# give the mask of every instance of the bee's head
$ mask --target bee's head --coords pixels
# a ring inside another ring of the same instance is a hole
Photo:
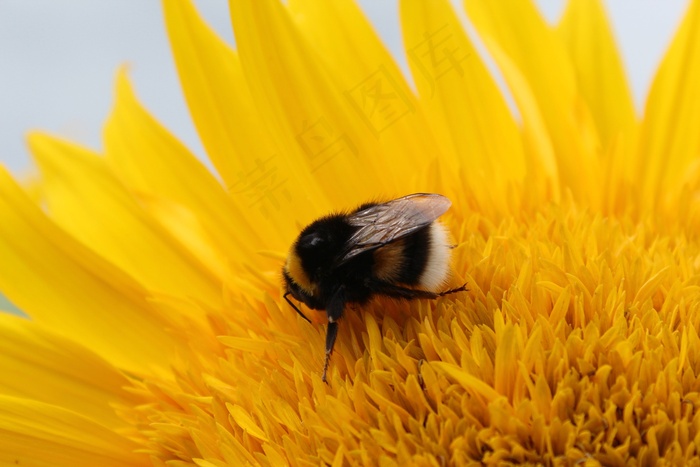
[[[344,220],[344,215],[336,214],[319,219],[303,229],[299,236],[290,249],[283,271],[284,280],[287,292],[313,309],[325,309],[320,284],[331,273],[335,259],[350,234],[351,227]]]

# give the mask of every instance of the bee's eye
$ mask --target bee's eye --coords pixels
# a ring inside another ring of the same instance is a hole
[[[324,239],[317,233],[313,233],[302,237],[300,243],[303,248],[308,248],[315,247],[323,243]]]

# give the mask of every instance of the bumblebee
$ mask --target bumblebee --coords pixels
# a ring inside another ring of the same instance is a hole
[[[285,289],[284,298],[305,321],[310,321],[288,297],[290,295],[312,309],[326,311],[328,318],[324,363],[322,379],[326,382],[327,371],[338,330],[338,322],[348,304],[363,305],[376,295],[409,300],[424,298],[433,299],[444,295],[466,290],[466,284],[458,288],[438,292],[448,279],[451,250],[446,230],[437,220],[451,205],[450,199],[438,194],[416,193],[383,203],[367,203],[348,213],[332,214],[319,219],[304,228],[292,246],[282,271]]]

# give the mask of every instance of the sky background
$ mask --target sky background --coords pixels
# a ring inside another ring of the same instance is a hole
[[[101,146],[101,129],[112,105],[114,77],[119,66],[128,63],[137,94],[150,111],[200,157],[204,155],[186,108],[179,86],[162,19],[160,2],[156,0],[0,0],[0,162],[19,176],[30,168],[30,159],[24,141],[25,132],[34,129],[45,130],[98,150]],[[638,113],[642,111],[646,93],[656,68],[686,7],[686,0],[613,0],[606,3],[631,84]],[[404,71],[408,69],[402,48],[396,0],[361,0],[360,4]],[[229,42],[234,43],[225,0],[197,0],[197,6],[214,28]],[[557,21],[565,3],[560,0],[542,0],[538,2],[549,21]],[[461,2],[455,2],[456,8],[463,17]]]

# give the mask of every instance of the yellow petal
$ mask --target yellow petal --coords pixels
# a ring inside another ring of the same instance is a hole
[[[135,371],[147,371],[167,368],[173,344],[170,337],[163,330],[163,323],[145,300],[147,294],[133,279],[70,237],[48,219],[20,189],[5,170],[0,167],[0,252],[0,290],[21,309],[39,322],[95,351],[112,364]]]
[[[388,71],[379,68],[349,89],[340,89],[323,66],[324,61],[296,28],[284,6],[279,2],[263,2],[247,0],[230,2],[231,15],[243,71],[248,77],[252,96],[263,117],[290,157],[312,174],[328,199],[338,206],[363,202],[374,197],[392,195],[417,189],[415,174],[426,167],[426,156],[414,150],[404,154],[383,154],[377,141],[397,122],[415,110],[411,100],[393,81]],[[391,157],[401,158],[402,164],[390,165]],[[339,193],[351,194],[350,200]]]
[[[107,428],[76,413],[61,407],[39,402],[4,395],[0,395],[0,465],[13,465],[35,467],[92,467],[96,466],[113,467],[124,467],[144,465],[152,465],[148,455],[135,453],[139,445]]]
[[[114,404],[124,405],[138,403],[139,399],[123,390],[128,383],[127,379],[112,366],[89,350],[51,332],[29,320],[0,313],[0,333],[3,337],[0,341],[0,393],[10,396],[22,397],[59,406],[73,411],[111,428],[126,427],[126,422],[118,417],[113,408]]]
[[[381,67],[386,68],[387,73],[403,91],[409,92],[409,88],[393,58],[374,31],[356,2],[349,0],[338,0],[330,2],[318,2],[311,0],[289,0],[288,9],[298,28],[299,33],[305,36],[308,42],[320,56],[327,57],[325,65],[340,81],[344,86],[352,86]]]
[[[491,47],[491,53],[499,64],[521,114],[523,142],[526,158],[526,185],[529,189],[526,195],[528,205],[537,205],[544,199],[550,199],[559,200],[562,188],[559,166],[552,141],[543,116],[534,94],[526,79],[510,58],[494,43]]]
[[[163,229],[146,214],[136,201],[98,156],[76,146],[39,134],[32,134],[29,140],[30,148],[41,170],[44,181],[43,187],[49,211],[53,219],[77,238],[138,280],[148,288],[178,296],[195,297],[210,304],[221,303],[220,280],[211,276],[193,256],[177,245]]]
[[[492,387],[477,377],[468,373],[463,369],[456,365],[444,362],[431,362],[430,365],[449,376],[465,389],[484,398],[488,402],[492,402],[499,398],[504,396],[499,393]]]
[[[519,378],[518,363],[522,354],[522,340],[519,335],[517,329],[511,324],[507,324],[502,331],[497,337],[498,341],[498,345],[495,356],[494,389],[499,393],[507,396],[511,401],[516,390],[516,383]]]
[[[292,231],[299,220],[294,206],[316,207],[318,213],[329,209],[326,198],[319,188],[317,180],[310,174],[301,158],[294,139],[282,139],[273,131],[278,122],[278,112],[263,112],[261,104],[253,100],[249,88],[249,77],[244,74],[237,54],[218,37],[202,20],[189,0],[164,0],[163,4],[166,24],[178,72],[190,111],[205,148],[222,178],[233,202],[253,226],[259,226],[260,237],[264,240],[273,235],[282,236],[285,250],[292,239],[286,232]],[[267,246],[280,248],[278,239]],[[304,187],[305,198],[300,196],[299,186]]]
[[[646,104],[641,131],[637,172],[643,183],[643,195],[647,206],[653,206],[674,200],[691,165],[697,158],[700,147],[700,88],[697,84],[700,79],[700,1],[695,0],[690,3],[689,9],[666,54],[653,81]]]
[[[112,165],[131,190],[150,195],[151,199],[167,199],[169,204],[181,206],[181,210],[188,210],[202,225],[206,234],[220,251],[219,255],[223,257],[223,252],[238,251],[237,258],[264,247],[269,248],[280,243],[280,235],[275,229],[261,229],[253,223],[254,219],[241,210],[240,206],[232,203],[224,190],[213,176],[177,139],[157,122],[137,101],[124,69],[117,76],[116,104],[105,127],[105,152],[107,161]]]
[[[519,130],[507,106],[503,96],[467,36],[459,20],[447,1],[417,2],[409,0],[401,2],[401,17],[409,64],[421,98],[420,102],[429,117],[428,123],[445,151],[440,163],[452,163],[452,167],[459,167],[469,177],[500,181],[499,186],[503,189],[503,180],[522,182],[525,172],[525,163]]]
[[[489,2],[465,0],[467,13],[490,51],[498,48],[503,53],[493,56],[500,67],[503,57],[507,56],[525,78],[535,98],[547,127],[557,160],[563,186],[570,188],[576,198],[598,206],[600,202],[598,146],[596,131],[588,110],[577,89],[574,69],[565,49],[553,30],[545,22],[531,0],[517,0],[506,2]],[[501,70],[508,81],[509,69],[501,67]]]
[[[236,424],[249,434],[264,441],[268,441],[268,439],[263,431],[259,426],[241,406],[233,404],[227,404],[227,407]]]
[[[181,83],[189,109],[208,155],[227,186],[233,184],[240,169],[238,161],[233,156],[235,152],[237,123],[235,119],[236,113],[230,111],[238,105],[236,92],[244,83],[235,80],[235,69],[238,60],[233,51],[201,18],[190,1],[175,1],[163,0],[163,7],[165,20],[170,42]]]
[[[157,198],[143,195],[141,199],[141,204],[169,233],[175,239],[179,241],[181,246],[192,254],[208,271],[216,276],[223,279],[229,277],[227,261],[222,251],[234,251],[242,249],[230,250],[217,249],[211,242],[211,238],[205,230],[200,219],[190,210],[178,203],[172,202],[170,198]],[[242,262],[244,258],[237,258]],[[239,242],[239,246],[245,243]]]
[[[452,155],[439,153],[432,135],[428,128],[428,122],[403,75],[390,53],[386,49],[355,1],[351,0],[322,1],[306,0],[290,0],[288,7],[299,33],[305,37],[310,48],[318,54],[319,62],[330,77],[329,83],[350,103],[350,115],[357,117],[372,131],[366,144],[373,143],[369,150],[378,154],[389,174],[398,173],[405,164],[421,163],[433,158],[442,164]]]
[[[634,107],[631,93],[612,31],[608,22],[604,6],[600,0],[570,0],[557,30],[567,48],[576,71],[576,78],[579,91],[585,100],[595,120],[602,144],[606,146],[612,139],[622,133],[628,133],[634,129],[636,122]]]

